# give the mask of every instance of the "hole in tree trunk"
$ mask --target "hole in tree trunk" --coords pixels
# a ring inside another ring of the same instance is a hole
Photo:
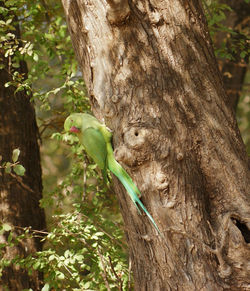
[[[238,219],[239,218],[232,217],[232,219],[234,223],[238,228],[240,230],[243,237],[246,243],[250,243],[250,231],[247,225],[243,222]]]

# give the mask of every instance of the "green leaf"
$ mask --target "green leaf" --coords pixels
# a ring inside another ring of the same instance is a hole
[[[2,226],[2,229],[6,231],[10,231],[12,229],[11,225],[10,225],[6,223],[5,222]]]
[[[26,169],[21,165],[15,165],[13,168],[15,173],[20,176],[24,176]]]
[[[83,262],[84,256],[82,255],[75,255],[75,258],[76,260],[81,262],[82,260]]]
[[[3,7],[0,7],[0,14],[8,13],[8,9]]]
[[[244,52],[243,50],[240,54],[241,59],[242,58],[245,58],[246,54],[245,50]]]
[[[17,148],[13,150],[12,155],[12,159],[14,163],[17,161],[20,154],[20,150]]]
[[[15,4],[19,1],[15,0],[7,0],[9,1],[5,1],[5,4],[8,8],[8,6],[12,6],[17,5]]]
[[[61,89],[61,88],[57,88],[52,91],[51,91],[55,96]]]
[[[38,62],[39,59],[38,54],[34,53],[33,56],[33,60],[36,62]]]
[[[8,82],[4,84],[4,88],[5,86],[6,88],[10,86],[11,84],[11,82]]]
[[[7,239],[8,243],[12,243],[11,242],[13,238],[13,236],[12,232],[10,232]]]
[[[50,255],[49,258],[49,262],[53,261],[56,257],[55,255]]]
[[[41,264],[40,261],[36,261],[34,265],[33,264],[33,269],[36,270],[40,267]]]
[[[99,236],[104,236],[104,233],[102,232],[96,232],[94,235],[98,237]]]
[[[58,275],[58,279],[62,280],[66,277],[65,276],[63,273],[59,272]]]
[[[20,64],[18,63],[12,63],[12,67],[17,68],[21,67],[20,66]]]
[[[84,288],[87,289],[90,287],[90,282],[88,282],[84,284]]]
[[[65,258],[66,258],[70,257],[70,253],[71,255],[70,250],[66,250],[64,254]]]
[[[50,287],[48,283],[46,283],[41,290],[42,291],[49,291]]]
[[[12,164],[9,162],[7,162],[5,166],[5,172],[7,173],[11,173],[11,168]]]
[[[12,21],[11,17],[10,19],[9,19],[6,21],[6,25],[9,25]]]

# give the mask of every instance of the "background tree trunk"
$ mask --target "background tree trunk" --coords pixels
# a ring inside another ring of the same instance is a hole
[[[114,131],[113,139],[116,156],[136,182],[142,192],[142,200],[165,236],[164,240],[157,234],[145,216],[139,216],[122,186],[115,179],[115,185],[123,214],[132,262],[136,290],[248,290],[250,281],[249,261],[250,257],[249,240],[250,213],[249,194],[249,173],[247,157],[231,106],[227,103],[227,99],[209,36],[206,21],[199,1],[155,1],[151,0],[125,1],[102,1],[62,0],[74,48],[79,61],[88,90],[94,113],[99,119],[103,118],[107,125]]]
[[[243,34],[238,34],[243,31],[247,31],[249,29],[250,21],[249,17],[250,11],[250,5],[243,0],[222,0],[221,2],[229,5],[232,9],[232,11],[225,11],[225,15],[226,19],[223,23],[226,27],[230,28],[239,33],[235,36],[228,37],[228,32],[222,32],[218,33],[215,41],[215,45],[217,48],[221,46],[224,41],[226,41],[226,44],[229,50],[229,52],[233,42],[237,43],[237,42],[245,40]],[[232,52],[235,60],[219,60],[219,67],[221,71],[226,91],[228,98],[228,102],[232,109],[236,110],[242,88],[247,71],[248,64],[249,60],[248,54],[243,61],[238,52]]]
[[[39,206],[39,201],[42,197],[42,187],[39,149],[37,140],[38,136],[38,130],[35,117],[35,112],[30,100],[25,91],[14,93],[16,88],[12,86],[6,88],[4,84],[12,80],[13,69],[11,66],[11,57],[7,58],[4,57],[4,52],[0,50],[0,55],[1,63],[6,66],[0,70],[0,153],[2,157],[2,162],[12,161],[12,151],[16,148],[20,148],[20,163],[25,167],[26,171],[25,176],[21,177],[13,173],[9,174],[5,173],[4,169],[0,169],[0,221],[11,226],[14,237],[23,233],[23,227],[32,227],[32,229],[41,230],[45,228],[45,217],[44,212]],[[35,270],[32,275],[15,265],[11,265],[4,269],[0,282],[0,290],[17,290],[19,291],[24,289],[41,290],[41,275]],[[18,254],[21,258],[42,249],[42,244],[40,240],[34,238],[29,238],[20,242],[18,246],[8,247],[1,249],[1,254],[4,259],[14,259]],[[25,62],[20,62],[19,74],[27,75],[27,67]],[[6,243],[8,237],[8,233],[4,233],[0,238],[0,243]],[[20,40],[20,33],[18,27],[15,33],[18,40]]]

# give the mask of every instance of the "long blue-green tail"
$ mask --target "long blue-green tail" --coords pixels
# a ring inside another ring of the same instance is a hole
[[[131,178],[118,162],[115,159],[112,151],[112,155],[108,155],[108,167],[114,175],[116,175],[123,185],[127,191],[138,210],[141,214],[139,207],[138,206],[142,207],[141,208],[146,214],[159,234],[162,235],[160,231],[153,218],[140,200],[138,196],[142,195],[141,194],[139,190],[136,186]]]

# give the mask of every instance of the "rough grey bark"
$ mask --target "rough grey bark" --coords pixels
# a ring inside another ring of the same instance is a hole
[[[165,241],[157,234],[145,216],[139,216],[122,186],[115,180],[115,186],[124,219],[132,262],[136,290],[248,290],[250,281],[250,266],[249,229],[250,225],[249,172],[246,152],[235,119],[233,111],[227,102],[227,97],[214,55],[200,1],[170,0],[161,1],[149,0],[119,1],[88,0],[62,0],[74,48],[79,61],[88,90],[94,113],[114,131],[113,139],[116,156],[136,182],[143,194],[142,200],[165,235]]]
[[[45,229],[45,217],[44,212],[39,206],[39,201],[42,197],[42,186],[39,147],[37,139],[38,135],[34,109],[29,97],[25,91],[14,93],[16,89],[14,86],[5,87],[6,82],[12,81],[12,76],[13,70],[10,57],[6,58],[3,51],[0,51],[0,56],[1,64],[6,65],[0,71],[0,154],[2,158],[1,163],[5,162],[12,161],[12,151],[16,148],[20,148],[20,163],[25,167],[26,171],[25,176],[17,176],[14,172],[10,174],[5,173],[4,169],[0,169],[0,224],[6,223],[12,227],[13,240],[16,236],[24,233],[23,228],[32,226],[32,229],[40,230]],[[14,264],[4,268],[0,281],[0,291],[5,290],[18,291],[26,289],[41,290],[41,275],[36,270],[31,274]],[[1,248],[0,257],[9,260],[13,259],[17,256],[26,256],[42,249],[42,244],[40,240],[36,238],[30,238],[21,241],[17,246]],[[25,62],[20,62],[19,74],[27,75],[27,67]],[[8,238],[9,232],[0,235],[0,243],[5,244]],[[20,33],[18,27],[15,33],[17,39],[20,40]]]

